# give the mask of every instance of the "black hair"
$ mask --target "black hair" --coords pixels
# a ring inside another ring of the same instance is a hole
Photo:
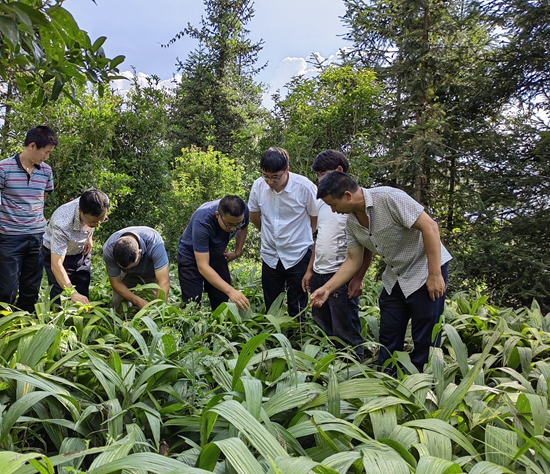
[[[38,126],[31,129],[27,132],[25,140],[23,145],[27,146],[34,142],[39,150],[46,147],[49,145],[58,146],[58,140],[57,136],[53,130],[46,126]]]
[[[345,155],[341,152],[333,149],[329,149],[321,152],[316,157],[313,163],[312,168],[313,172],[318,172],[335,171],[339,165],[342,169],[342,171],[347,173],[349,167],[349,163]]]
[[[289,156],[288,152],[284,149],[279,147],[271,147],[266,151],[262,154],[260,162],[260,167],[262,171],[271,173],[275,173],[286,170],[289,166]]]
[[[318,185],[317,198],[322,199],[330,195],[335,199],[341,199],[346,191],[352,193],[356,192],[359,188],[358,184],[348,175],[342,172],[334,171],[324,176],[320,181]]]
[[[139,252],[139,243],[133,235],[129,234],[124,234],[118,239],[113,248],[113,257],[118,266],[124,269],[135,262],[136,262]]]
[[[229,214],[230,216],[237,217],[244,215],[246,209],[246,205],[244,201],[240,197],[232,195],[227,195],[219,201],[218,212],[223,216]]]
[[[108,210],[110,205],[108,196],[100,190],[95,189],[91,189],[84,192],[81,196],[79,200],[79,207],[81,212],[86,215],[90,215],[94,217],[98,217],[102,215],[104,211]]]

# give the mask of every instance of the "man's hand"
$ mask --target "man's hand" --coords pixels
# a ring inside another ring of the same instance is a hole
[[[84,255],[86,255],[92,250],[93,244],[91,239],[88,239],[85,243],[82,253]]]
[[[446,288],[445,282],[441,274],[437,275],[428,275],[428,278],[426,284],[430,297],[434,301],[441,297],[445,294]]]
[[[89,299],[85,296],[75,291],[70,297],[72,302],[77,303],[77,302],[81,303],[85,305],[89,305]]]
[[[313,274],[312,270],[308,268],[302,280],[302,288],[304,292],[309,292],[311,288],[310,287],[310,281]]]
[[[137,297],[136,295],[137,300],[135,301],[135,305],[136,305],[138,309],[142,309],[145,305],[149,303],[150,302],[140,297]]]
[[[230,262],[240,257],[239,256],[236,252],[224,252],[223,254],[227,262]]]
[[[356,277],[352,278],[348,285],[348,298],[353,298],[358,297],[362,294],[363,284],[363,279],[356,276]]]
[[[329,296],[329,292],[323,287],[321,287],[313,292],[310,297],[310,306],[313,307],[319,307],[323,305],[327,300]]]
[[[233,290],[228,296],[231,301],[236,304],[236,305],[239,309],[244,311],[248,309],[250,307],[250,303],[246,296],[239,291],[237,290]]]

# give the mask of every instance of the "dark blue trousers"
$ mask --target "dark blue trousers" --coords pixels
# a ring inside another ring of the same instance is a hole
[[[43,272],[43,260],[41,252],[43,233],[38,234],[12,235],[0,234],[0,301],[14,305],[18,308],[31,313],[35,310],[34,306],[38,299]]]
[[[327,336],[339,338],[354,349],[356,359],[363,363],[364,355],[363,339],[361,333],[361,326],[359,316],[359,297],[348,298],[348,284],[345,284],[330,294],[327,302],[320,307],[311,307],[312,316],[315,321]],[[319,274],[314,272],[310,281],[310,286],[312,292],[324,285],[329,280],[334,276],[334,273],[326,274]],[[333,340],[335,346],[339,348],[345,347],[339,341]]]
[[[77,292],[89,298],[89,289],[91,277],[91,251],[87,254],[69,255],[64,256],[63,266],[70,280]],[[48,284],[52,287],[50,291],[50,299],[53,301],[56,297],[62,293],[62,289],[56,279],[51,268],[51,251],[44,246],[42,249],[45,270],[48,278]]]
[[[196,262],[178,255],[178,274],[182,295],[182,302],[195,301],[199,304],[202,298],[203,288],[208,295],[212,310],[216,309],[220,304],[229,300],[227,295],[210,284],[199,272]],[[231,279],[227,261],[223,255],[215,256],[211,255],[209,264],[220,276],[225,281],[231,285]]]
[[[441,339],[440,333],[432,343],[432,332],[444,309],[445,295],[434,301],[430,298],[426,285],[424,285],[406,298],[397,282],[389,295],[384,288],[380,297],[380,332],[379,341],[381,345],[378,362],[379,369],[381,369],[384,363],[394,351],[403,351],[405,335],[409,320],[411,320],[411,329],[414,348],[410,356],[412,362],[421,373],[428,360],[430,346],[439,347]],[[441,267],[442,274],[446,284],[448,276],[448,262]]]
[[[287,296],[288,314],[292,317],[298,314],[307,307],[308,301],[308,294],[302,290],[302,279],[307,269],[311,256],[311,249],[308,250],[302,259],[295,266],[285,269],[280,259],[275,269],[271,268],[264,262],[262,262],[262,282],[266,311],[268,311],[275,300],[280,294],[286,290]],[[300,317],[300,321],[305,321],[305,317],[302,313]]]

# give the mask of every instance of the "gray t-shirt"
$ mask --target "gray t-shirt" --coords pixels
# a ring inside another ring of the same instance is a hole
[[[167,266],[169,263],[163,240],[159,233],[153,229],[145,226],[134,226],[121,229],[110,236],[103,246],[103,256],[109,277],[116,278],[121,274],[122,270],[115,261],[113,255],[113,249],[115,244],[119,238],[126,234],[131,234],[137,237],[139,241],[139,246],[142,252],[140,262],[134,267],[129,269],[125,269],[123,273],[139,275],[144,278],[150,278],[155,276],[155,272]]]

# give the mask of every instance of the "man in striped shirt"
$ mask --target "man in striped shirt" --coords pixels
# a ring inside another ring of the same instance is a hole
[[[33,312],[38,298],[43,269],[43,261],[41,253],[42,239],[46,224],[46,220],[43,213],[46,194],[54,190],[52,168],[44,162],[58,143],[57,135],[47,126],[39,126],[27,132],[23,151],[10,158],[0,161],[0,301],[14,305],[22,310]]]

